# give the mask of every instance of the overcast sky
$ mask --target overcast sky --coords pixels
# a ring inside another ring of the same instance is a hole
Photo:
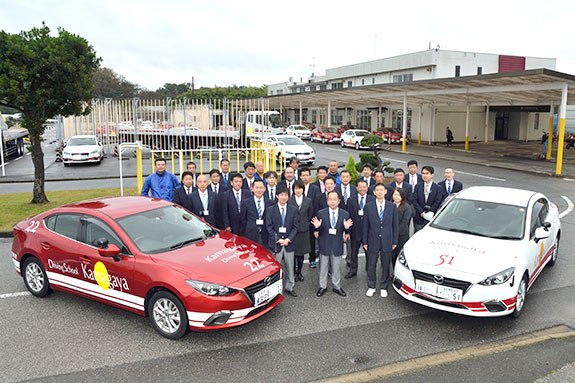
[[[294,0],[277,2],[243,0],[225,1],[215,0],[193,1],[157,0],[153,1],[97,0],[0,0],[0,29],[14,34],[46,22],[54,33],[59,26],[88,40],[102,59],[102,65],[111,68],[131,81],[153,90],[168,82],[175,83],[190,82],[194,76],[196,87],[233,84],[258,86],[285,81],[290,77],[307,79],[312,72],[312,63],[315,56],[315,73],[320,76],[329,68],[428,49],[428,44],[440,45],[441,49],[557,58],[557,70],[575,75],[575,46],[574,42],[575,1],[511,1],[507,0],[489,1],[334,1]]]

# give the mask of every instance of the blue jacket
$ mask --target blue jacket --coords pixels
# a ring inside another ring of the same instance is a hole
[[[329,234],[329,230],[331,227],[331,223],[330,208],[328,207],[321,210],[317,213],[317,218],[321,220],[322,222],[320,227],[315,229],[319,234],[318,242],[319,246],[319,253],[323,255],[343,256],[344,243],[343,236],[349,233],[349,229],[345,229],[343,221],[349,219],[349,213],[341,208],[338,208],[336,227],[336,235]]]
[[[147,196],[151,189],[151,196],[157,198],[163,199],[169,201],[173,201],[174,189],[180,187],[180,183],[177,177],[173,174],[166,171],[161,174],[153,173],[148,176],[145,180],[141,192],[141,196]]]
[[[398,212],[395,204],[385,200],[383,222],[380,221],[377,200],[373,200],[367,203],[364,209],[363,232],[362,245],[368,244],[368,253],[378,253],[379,251],[388,252],[392,251],[392,245],[397,245],[399,232],[398,223]]]

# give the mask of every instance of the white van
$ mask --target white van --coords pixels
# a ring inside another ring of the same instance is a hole
[[[281,121],[280,113],[276,111],[248,111],[246,118],[246,131],[248,137],[261,137],[263,132],[264,137],[271,135],[283,134],[283,127]]]

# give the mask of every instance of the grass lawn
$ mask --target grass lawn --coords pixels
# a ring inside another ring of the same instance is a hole
[[[20,221],[26,218],[56,207],[79,201],[108,196],[120,196],[120,188],[113,188],[111,189],[70,190],[46,192],[49,203],[41,205],[29,204],[32,197],[32,193],[24,193],[0,194],[0,231],[12,231],[12,227]],[[128,188],[124,190],[124,195],[137,195],[136,188]]]

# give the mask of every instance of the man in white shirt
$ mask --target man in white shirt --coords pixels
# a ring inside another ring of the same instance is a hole
[[[231,183],[230,162],[228,159],[223,159],[220,161],[221,175],[221,180],[220,182],[229,188]]]
[[[271,200],[275,202],[277,198],[276,199],[277,193],[277,184],[276,186],[277,178],[277,173],[274,171],[267,171],[269,172],[265,173],[265,178],[267,185],[265,194],[266,198]]]
[[[293,194],[293,184],[295,181],[295,176],[294,169],[290,167],[287,167],[284,172],[285,179],[279,182],[277,186],[284,186],[288,189],[289,195],[290,198]]]

